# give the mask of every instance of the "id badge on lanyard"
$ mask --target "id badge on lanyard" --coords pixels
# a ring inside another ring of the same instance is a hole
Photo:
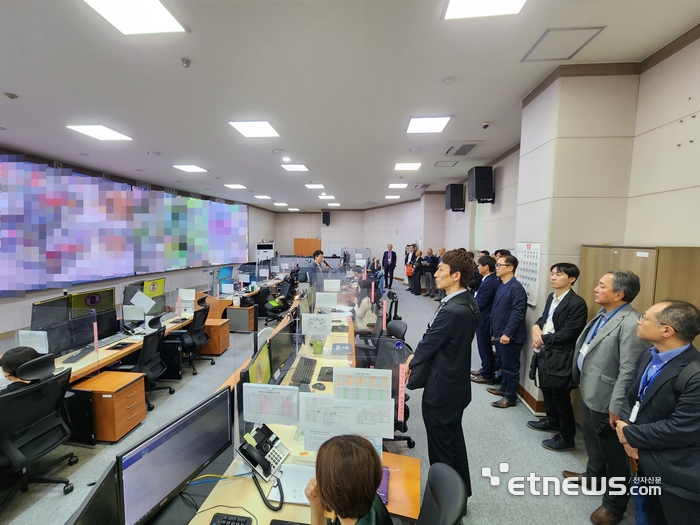
[[[630,417],[629,418],[629,422],[633,424],[636,420],[640,407],[641,404],[639,400],[637,400],[634,405],[631,411]]]
[[[590,350],[590,343],[584,343],[581,348],[580,351],[580,356],[581,354],[584,358]]]

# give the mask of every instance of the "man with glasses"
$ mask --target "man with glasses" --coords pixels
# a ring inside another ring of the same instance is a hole
[[[484,256],[478,259],[477,269],[483,278],[480,287],[475,296],[480,312],[480,322],[476,330],[477,345],[481,361],[481,369],[472,372],[471,381],[477,383],[491,385],[496,384],[495,375],[493,349],[491,338],[491,311],[496,292],[499,286],[499,281],[494,273],[496,262],[491,256]]]
[[[692,304],[682,301],[666,301],[653,305],[639,319],[636,330],[639,337],[654,344],[639,360],[634,380],[629,389],[622,410],[622,419],[616,422],[617,437],[631,458],[639,460],[638,477],[660,479],[661,493],[647,496],[647,522],[657,524],[700,523],[700,409],[700,354],[691,342],[700,334],[700,310]]]
[[[588,461],[585,474],[563,470],[564,477],[589,486],[594,477],[597,481],[597,487],[601,488],[603,481],[614,477],[629,479],[630,471],[627,456],[615,433],[615,424],[620,418],[626,391],[634,377],[637,359],[649,345],[637,336],[638,313],[630,304],[639,294],[641,284],[637,275],[630,271],[616,270],[603,275],[594,291],[594,301],[602,307],[595,318],[587,324],[577,341],[573,364],[573,381],[580,385],[582,426]],[[608,485],[601,505],[589,518],[595,525],[614,524],[620,522],[627,507],[629,494],[612,494]]]
[[[491,321],[492,333],[497,355],[501,359],[502,381],[501,388],[487,388],[488,393],[502,397],[499,401],[491,403],[492,407],[501,408],[515,407],[520,375],[520,354],[527,337],[525,321],[527,306],[527,295],[522,285],[515,279],[514,275],[518,265],[518,259],[511,255],[499,258],[495,267],[496,275],[500,280],[500,284],[496,292],[491,312]]]

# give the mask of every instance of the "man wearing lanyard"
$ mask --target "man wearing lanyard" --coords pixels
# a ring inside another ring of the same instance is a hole
[[[648,344],[637,336],[637,321],[640,315],[630,304],[640,292],[640,282],[637,275],[629,271],[615,270],[603,275],[594,291],[595,302],[602,307],[595,318],[588,323],[577,340],[573,364],[573,382],[579,384],[583,403],[581,407],[582,427],[588,459],[586,473],[563,471],[564,477],[590,486],[590,478],[596,478],[598,488],[611,477],[629,478],[630,472],[627,456],[614,431],[615,422],[620,419],[625,393],[633,379],[637,360]],[[628,504],[629,494],[613,495],[607,483],[601,506],[591,514],[590,519],[596,525],[616,524],[621,521]]]
[[[650,524],[700,524],[700,407],[700,354],[691,343],[700,333],[700,311],[693,305],[683,301],[666,301],[652,306],[639,318],[637,330],[639,337],[650,341],[654,346],[640,358],[634,381],[630,387],[622,411],[622,419],[616,422],[617,436],[630,457],[639,460],[638,477],[655,479],[650,485],[661,484],[661,493],[648,496],[647,516]],[[684,385],[676,384],[681,373],[685,373]]]
[[[387,244],[387,250],[384,252],[382,260],[382,266],[384,270],[385,288],[391,289],[393,281],[394,270],[396,266],[396,254],[393,250],[393,244]]]

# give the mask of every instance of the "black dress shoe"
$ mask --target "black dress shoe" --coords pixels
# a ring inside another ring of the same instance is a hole
[[[433,300],[437,302],[441,301],[441,298],[437,297],[439,298],[437,298]]]
[[[564,451],[571,451],[576,450],[575,443],[567,442],[559,434],[554,436],[550,439],[542,440],[542,446],[546,449],[559,452]]]
[[[494,395],[500,396],[505,398],[505,392],[502,390],[495,388],[487,388],[486,391],[491,394]]]
[[[491,403],[491,406],[498,408],[507,408],[516,406],[516,402],[510,401],[504,397],[502,399],[496,402]]]
[[[485,378],[479,374],[480,375],[472,376],[470,377],[471,381],[475,383],[493,385],[494,383],[492,379],[489,379]]]
[[[559,427],[550,424],[547,418],[542,418],[537,421],[528,421],[527,426],[531,429],[539,431],[548,432],[559,432]]]

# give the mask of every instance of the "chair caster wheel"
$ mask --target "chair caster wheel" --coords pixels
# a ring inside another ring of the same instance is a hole
[[[414,448],[416,444],[414,440],[410,439],[407,440],[407,445],[409,449],[410,449]]]
[[[65,495],[69,494],[69,493],[73,492],[74,488],[73,484],[69,483],[63,487],[63,491]]]
[[[152,403],[148,403],[147,406],[147,410],[149,411],[153,411],[155,407]]]
[[[210,362],[212,364],[210,365],[214,365],[216,364],[213,358]]]
[[[79,459],[77,456],[73,456],[75,457],[71,457],[68,461],[68,464],[72,466],[78,463]]]
[[[193,370],[192,375],[197,375],[197,371],[195,370]]]
[[[175,389],[171,387],[169,389],[169,394],[171,395],[175,393]]]

